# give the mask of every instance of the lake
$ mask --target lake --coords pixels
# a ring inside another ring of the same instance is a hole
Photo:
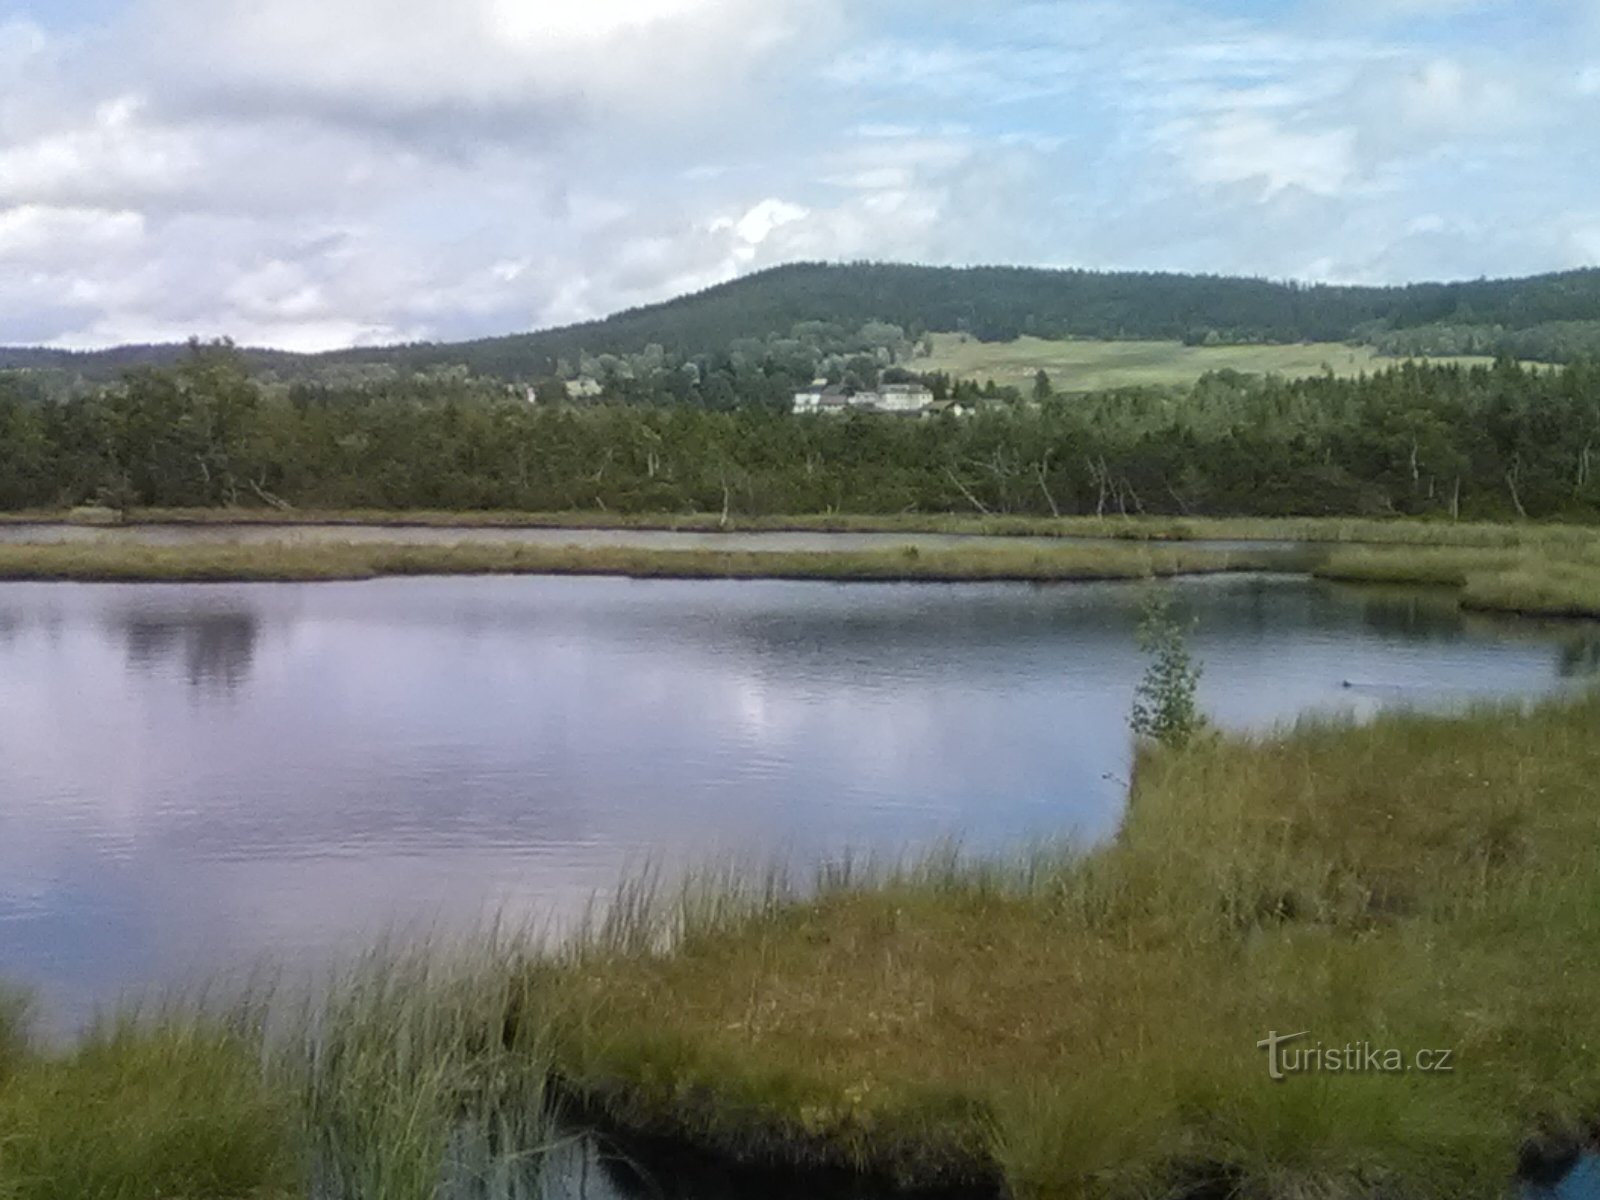
[[[1133,641],[1142,589],[1135,585],[897,585],[519,577],[264,585],[0,584],[0,978],[35,988],[57,1033],[119,995],[269,961],[295,969],[325,962],[389,929],[474,924],[492,913],[561,921],[644,861],[811,859],[849,849],[901,854],[954,838],[978,853],[1055,837],[1105,838],[1120,818],[1130,754],[1127,714],[1143,663]],[[1205,710],[1228,729],[1262,729],[1308,712],[1370,714],[1387,705],[1450,707],[1484,697],[1540,697],[1593,674],[1600,659],[1595,629],[1465,618],[1441,595],[1353,590],[1287,577],[1241,576],[1182,582],[1176,590],[1195,630]]]

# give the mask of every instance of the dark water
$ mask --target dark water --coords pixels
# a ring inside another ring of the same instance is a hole
[[[164,546],[286,544],[299,545],[395,543],[414,545],[509,544],[552,546],[617,547],[658,550],[783,551],[826,551],[888,549],[915,546],[922,550],[959,549],[1036,549],[1074,545],[1107,545],[1107,539],[1087,537],[994,536],[961,534],[862,532],[737,532],[612,529],[313,524],[269,525],[244,524],[96,526],[49,523],[0,524],[0,544],[110,544]],[[1184,548],[1247,551],[1295,549],[1299,543],[1280,540],[1252,541],[1212,539],[1183,542]]]
[[[954,836],[982,851],[1058,834],[1105,837],[1119,817],[1128,762],[1126,716],[1142,663],[1132,639],[1140,591],[1128,585],[874,585],[515,578],[390,580],[353,584],[204,586],[0,584],[0,977],[40,989],[46,1011],[65,1024],[120,993],[261,961],[312,965],[396,925],[470,923],[491,912],[560,918],[642,859],[810,857],[849,848],[903,851]],[[1539,696],[1597,669],[1600,639],[1583,629],[1471,622],[1435,600],[1338,590],[1303,580],[1233,577],[1179,585],[1198,627],[1205,709],[1228,727],[1262,727],[1312,710],[1369,713],[1386,704],[1451,705],[1482,696]]]

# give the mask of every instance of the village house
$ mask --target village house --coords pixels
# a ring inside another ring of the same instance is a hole
[[[933,392],[923,384],[892,384],[883,386],[879,391],[877,405],[880,411],[907,414],[920,414],[928,410],[934,402]]]
[[[934,402],[933,393],[923,385],[913,384],[887,385],[875,391],[861,391],[847,396],[840,385],[828,385],[825,380],[817,380],[806,390],[794,394],[792,411],[796,414],[824,412],[841,412],[852,409],[886,414],[919,415],[929,412]]]
[[[846,395],[843,388],[838,385],[828,385],[824,379],[813,383],[811,387],[795,394],[792,411],[796,414],[826,412],[835,413],[842,412],[853,406],[853,398]]]

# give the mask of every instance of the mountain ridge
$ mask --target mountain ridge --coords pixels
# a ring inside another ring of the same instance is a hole
[[[1411,346],[1420,330],[1482,340],[1559,327],[1583,326],[1584,337],[1600,332],[1600,268],[1582,268],[1522,277],[1374,286],[1275,281],[1252,277],[1166,272],[1115,272],[1012,266],[936,267],[907,264],[803,262],[773,267],[687,294],[572,325],[450,342],[426,341],[308,353],[242,347],[253,368],[295,374],[338,365],[387,365],[416,371],[461,364],[479,374],[528,380],[559,373],[585,355],[639,353],[654,344],[682,356],[717,355],[739,340],[784,338],[809,322],[851,329],[872,321],[898,325],[914,338],[926,332],[964,332],[984,341],[1008,341],[1021,336],[1245,342],[1347,341],[1385,344],[1395,352],[1429,352]],[[133,367],[168,365],[183,355],[184,343],[127,345],[83,352],[34,347],[0,347],[0,369],[53,370],[104,378]]]

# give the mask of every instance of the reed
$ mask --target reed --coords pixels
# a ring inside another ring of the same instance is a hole
[[[73,1047],[55,1051],[30,1047],[14,1017],[0,1013],[8,1039],[0,1049],[0,1196],[8,1200],[129,1200],[158,1197],[255,1200],[532,1200],[557,1134],[545,1087],[551,1071],[542,1021],[529,993],[526,944],[489,935],[453,946],[391,943],[374,950],[308,993],[260,987],[222,1005],[203,997],[171,1000],[152,1009],[127,1009],[94,1024]]]

